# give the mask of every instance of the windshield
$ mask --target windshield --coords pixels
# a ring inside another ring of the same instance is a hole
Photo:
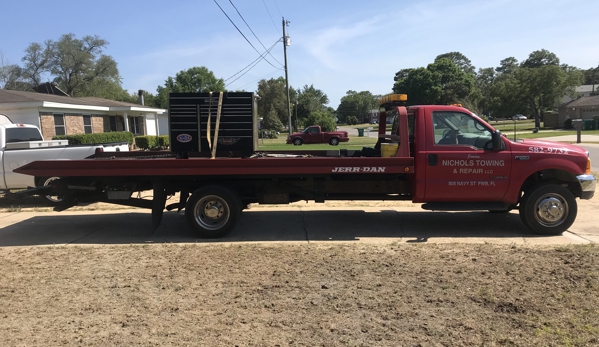
[[[36,128],[22,127],[17,128],[6,128],[6,143],[20,142],[29,141],[42,141],[43,139],[38,129]]]

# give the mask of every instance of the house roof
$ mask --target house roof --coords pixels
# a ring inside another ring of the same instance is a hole
[[[580,85],[575,88],[575,91],[581,93],[590,92],[588,93],[595,91],[599,86],[595,85]]]
[[[131,110],[152,112],[161,114],[167,110],[160,109],[138,104],[117,101],[93,97],[72,97],[49,94],[32,92],[9,90],[0,90],[0,107],[4,104],[11,104],[15,105],[24,104],[46,107],[57,107],[57,104],[76,106],[71,108],[79,106],[87,109],[97,107],[110,110]]]
[[[564,105],[561,106],[563,107],[580,107],[595,106],[599,106],[599,96],[588,96],[584,97],[581,97],[570,102]]]

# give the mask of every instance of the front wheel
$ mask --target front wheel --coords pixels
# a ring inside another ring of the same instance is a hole
[[[303,141],[301,139],[297,138],[292,141],[293,145],[297,146],[301,146],[303,143]]]
[[[561,234],[569,228],[573,223],[577,214],[577,204],[574,195],[567,189],[560,185],[552,183],[543,183],[534,187],[524,195],[519,207],[520,217],[524,224],[538,234],[547,235],[557,235]]]
[[[216,238],[224,236],[233,229],[239,216],[241,209],[241,202],[237,194],[233,191],[225,187],[216,185],[211,185],[200,188],[194,192],[188,200],[186,205],[185,212],[187,220],[190,226],[197,232],[200,237],[207,238]]]
[[[333,146],[337,146],[339,143],[339,139],[337,138],[332,138],[329,140],[329,144]]]

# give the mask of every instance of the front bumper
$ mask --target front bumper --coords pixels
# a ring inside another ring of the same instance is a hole
[[[580,198],[583,199],[591,199],[594,195],[597,180],[594,176],[589,174],[584,174],[586,175],[581,175],[577,176],[577,178],[581,186],[582,190]]]

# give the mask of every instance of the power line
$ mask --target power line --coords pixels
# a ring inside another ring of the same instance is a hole
[[[254,36],[260,43],[265,50],[266,50],[266,47],[264,45],[253,31],[249,25],[241,14],[237,8],[233,3],[232,0],[229,0],[229,1],[243,21]],[[279,65],[284,66],[269,52],[268,53]]]
[[[262,56],[260,53],[254,46],[241,31],[235,24],[227,14],[218,3],[216,0],[214,0],[215,3],[223,13],[229,20],[234,26],[238,31],[256,52]],[[275,66],[269,61],[264,57],[263,57],[265,61],[275,68],[278,68]]]
[[[278,70],[274,70],[269,73],[263,76],[258,79],[251,82],[241,87],[240,89],[243,89],[248,86],[257,82],[273,75],[278,72]]]
[[[281,17],[283,17],[283,16],[279,8],[276,0],[274,0],[275,5]]]
[[[280,33],[278,28],[274,21],[266,4],[264,1],[265,0],[262,0],[263,3],[270,18],[272,23],[275,28],[278,34],[279,33]]]
[[[225,82],[229,80],[245,70],[249,67],[253,65],[258,61],[264,58],[263,55],[260,55],[260,56],[245,67],[233,75],[228,78],[224,80]],[[269,51],[273,49],[276,44],[282,40],[277,40],[267,51],[266,50],[264,54],[268,53]],[[283,70],[284,69],[276,68],[279,70]]]

